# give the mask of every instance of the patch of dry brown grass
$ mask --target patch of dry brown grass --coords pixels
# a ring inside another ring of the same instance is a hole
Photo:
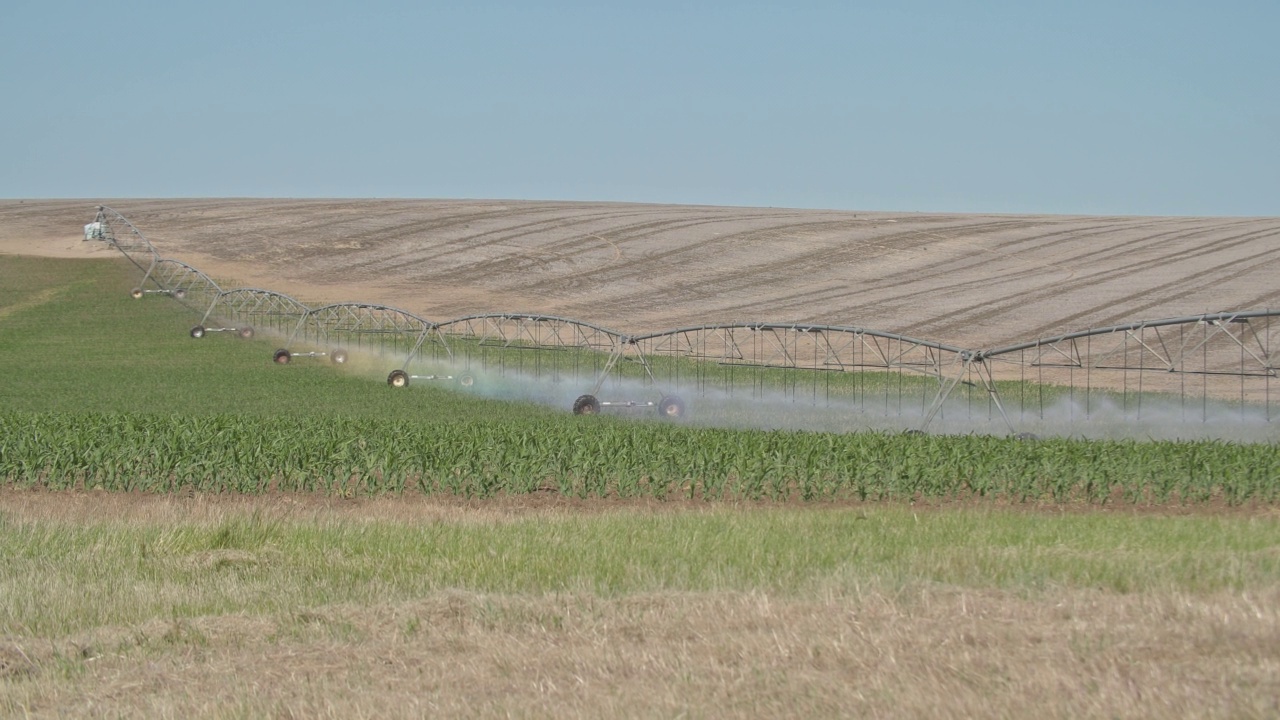
[[[408,493],[402,496],[366,497],[343,497],[320,494],[270,493],[260,495],[188,493],[165,494],[110,492],[103,490],[57,492],[0,487],[0,511],[24,520],[74,523],[102,521],[105,517],[123,523],[151,524],[180,522],[214,526],[231,518],[253,514],[271,520],[293,520],[324,517],[333,520],[367,520],[385,523],[491,523],[545,517],[622,512],[708,512],[724,508],[726,504],[646,499],[581,499],[546,493],[479,499],[437,494]]]
[[[1049,601],[1023,599],[1008,593],[922,587],[893,597],[871,591],[857,597],[782,600],[761,594],[660,594],[608,599],[587,595],[516,597],[444,592],[411,602],[373,607],[319,607],[272,619],[236,616],[152,621],[136,628],[105,628],[82,637],[50,641],[9,637],[0,646],[8,668],[3,688],[5,711],[52,717],[134,716],[413,717],[423,716],[714,717],[874,716],[879,717],[1273,717],[1280,712],[1280,592],[1194,597],[1176,594],[1118,596],[1086,591],[1065,592]]]
[[[613,717],[1275,717],[1280,714],[1280,583],[1252,576],[1244,591],[1191,592],[1152,586],[1124,594],[1074,586],[1036,590],[959,587],[915,580],[895,584],[870,576],[801,592],[644,592],[608,597],[590,592],[507,594],[444,590],[368,605],[343,602],[264,612],[150,618],[137,624],[98,626],[55,638],[9,623],[9,636],[0,638],[0,715],[40,717]],[[247,513],[300,521],[496,523],[581,512],[636,512],[639,506],[515,498],[486,502],[414,498],[356,501],[304,496],[244,497],[172,497],[8,492],[0,495],[4,516],[24,522],[218,525]],[[173,558],[200,570],[277,567],[269,553],[214,547]],[[653,512],[700,511],[653,503]]]

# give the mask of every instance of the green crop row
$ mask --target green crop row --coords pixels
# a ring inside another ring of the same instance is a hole
[[[474,497],[551,491],[570,496],[735,499],[872,500],[930,498],[1001,498],[1013,501],[1157,502],[1274,502],[1280,498],[1280,456],[1271,445],[1239,445],[1220,442],[1028,441],[978,436],[921,436],[879,433],[846,434],[732,430],[578,418],[432,423],[400,419],[10,412],[0,414],[0,479],[11,485],[55,489],[93,486],[115,491],[172,492],[189,488],[204,492],[260,493],[271,490],[356,494],[443,493]]]

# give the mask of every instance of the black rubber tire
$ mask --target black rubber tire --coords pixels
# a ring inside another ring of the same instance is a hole
[[[469,388],[473,387],[475,383],[475,379],[472,375],[468,374],[464,374],[460,376],[458,381],[460,386],[464,388]]]
[[[659,416],[665,419],[676,419],[682,417],[685,413],[686,408],[682,399],[677,396],[671,395],[663,397],[658,404],[658,412]]]
[[[237,333],[240,338],[247,340],[254,338],[254,329],[249,326],[245,326],[238,329]]]
[[[141,299],[144,295],[142,288],[133,288],[130,292],[130,296],[135,299]]]
[[[330,360],[334,364],[344,364],[347,362],[348,358],[346,351],[341,349],[336,349],[329,353]]]
[[[285,365],[289,364],[292,359],[292,355],[289,350],[281,348],[275,351],[273,357],[273,361],[278,364]]]
[[[394,388],[401,388],[406,387],[410,384],[410,379],[407,373],[402,370],[398,369],[392,371],[388,376],[387,381],[388,385]]]
[[[174,298],[181,300],[186,297],[186,290],[182,288],[178,288],[171,293]]]
[[[910,436],[922,436],[926,434],[924,431],[918,428],[912,428],[904,431],[904,434]]]
[[[205,333],[205,329],[202,325],[197,325],[191,329],[190,336],[195,339],[198,339],[203,337]]]
[[[599,413],[601,409],[600,401],[594,396],[589,394],[584,394],[575,400],[573,407],[573,413],[576,415],[594,415]]]

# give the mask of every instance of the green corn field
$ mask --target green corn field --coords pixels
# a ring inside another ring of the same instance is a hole
[[[1158,503],[1273,503],[1280,492],[1280,454],[1273,443],[1044,440],[1028,441],[997,437],[747,430],[572,415],[565,409],[487,399],[433,386],[396,392],[377,375],[346,374],[322,363],[281,369],[269,363],[273,340],[190,340],[190,312],[165,299],[141,302],[128,299],[129,269],[118,262],[6,258],[0,269],[0,302],[13,309],[0,323],[0,481],[15,487],[149,492],[316,492],[342,495],[445,493],[471,497],[546,492],[578,497],[738,500],[890,500],[991,498],[1019,502]]]
[[[871,433],[848,434],[731,430],[565,417],[562,422],[470,420],[446,423],[350,418],[202,416],[84,413],[9,413],[0,415],[0,476],[19,487],[98,488],[114,491],[169,492],[181,491],[259,493],[271,490],[356,495],[443,493],[474,497],[549,491],[573,497],[684,498],[751,500],[885,500],[993,498],[1021,501],[1270,503],[1280,498],[1280,455],[1272,446],[1200,442],[1166,442],[1045,440],[1032,442],[980,436],[950,437]]]

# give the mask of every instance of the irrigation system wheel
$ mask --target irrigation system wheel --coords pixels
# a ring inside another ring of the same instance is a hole
[[[396,369],[389,374],[387,380],[388,385],[394,388],[401,388],[409,386],[409,376],[404,370]]]
[[[273,358],[274,362],[278,364],[285,365],[289,364],[292,358],[290,351],[282,348],[275,351]]]
[[[190,330],[190,336],[193,338],[198,339],[203,337],[205,333],[205,329],[202,325],[197,325]]]
[[[475,384],[475,380],[473,376],[469,374],[465,374],[459,377],[459,385],[464,388],[470,388]]]
[[[669,395],[663,397],[658,404],[658,413],[661,418],[674,419],[681,417],[685,414],[685,405],[682,399],[673,395]]]
[[[141,288],[133,288],[130,292],[130,296],[135,299],[141,299],[144,294]]]
[[[254,334],[253,328],[249,326],[239,328],[237,332],[240,338],[247,340],[253,338]]]
[[[330,354],[330,359],[333,364],[345,364],[348,358],[346,351],[341,349],[335,349]]]
[[[584,394],[576,399],[573,405],[573,413],[576,415],[594,415],[599,413],[601,408],[599,400],[594,396],[590,394]]]
[[[182,288],[178,288],[172,291],[172,296],[180,301],[186,297],[186,290]]]

